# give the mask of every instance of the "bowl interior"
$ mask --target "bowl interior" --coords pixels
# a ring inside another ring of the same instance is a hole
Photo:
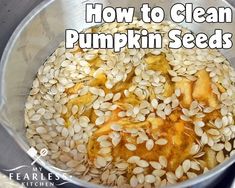
[[[6,48],[1,63],[2,68],[0,93],[1,99],[1,111],[0,115],[2,123],[7,126],[16,133],[18,137],[25,145],[25,147],[29,147],[25,137],[24,114],[24,104],[28,95],[38,69],[44,62],[49,55],[56,49],[60,42],[64,40],[64,35],[65,29],[76,29],[79,31],[95,24],[85,24],[85,3],[90,1],[70,0],[51,0],[43,2],[27,16],[15,31]],[[214,32],[214,29],[221,28],[228,32],[235,33],[235,26],[233,23],[217,24],[211,24],[205,23],[201,24],[195,23],[183,23],[181,24],[194,32],[204,32],[209,35]],[[119,6],[126,7],[135,7],[136,16],[139,16],[139,9],[143,2],[141,1],[132,1],[122,0],[116,1],[101,0],[91,2],[101,3],[115,7]],[[174,4],[179,2],[175,0],[168,1],[158,0],[150,0],[146,1],[151,7],[160,6],[165,9],[166,20],[169,18],[170,7]],[[196,2],[192,0],[191,2],[196,6],[200,6],[206,8],[210,6],[229,6],[225,1],[203,0],[197,0]],[[235,56],[233,52],[235,47],[231,49],[221,51],[230,61],[235,68]],[[183,0],[182,3],[190,3],[190,1]],[[235,40],[233,37],[233,41],[235,44]]]

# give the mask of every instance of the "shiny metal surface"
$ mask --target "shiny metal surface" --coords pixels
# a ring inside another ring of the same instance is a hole
[[[8,40],[15,29],[21,20],[34,8],[42,1],[40,0],[33,0],[35,1],[27,0],[1,0],[0,3],[0,28],[1,26],[0,35],[0,56],[1,56],[5,46],[6,45]],[[19,4],[20,2],[21,6],[16,6],[16,4]]]
[[[0,34],[0,57],[2,54],[5,46],[11,35],[20,22],[26,15],[42,1],[40,0],[0,0],[0,29],[1,27]],[[0,125],[0,172],[5,174],[6,176],[10,177],[12,172],[6,171],[6,169],[10,169],[24,165],[31,165],[32,160],[19,146],[15,141],[8,133],[3,126]],[[19,174],[24,174],[28,173],[28,174],[32,173],[32,168],[36,168],[38,165],[36,164],[30,168],[26,168],[20,169],[14,171],[14,175]],[[0,187],[7,188],[11,184],[7,185],[7,181],[3,182],[1,178],[0,183],[1,181]],[[39,170],[36,172],[39,177],[42,174]],[[45,177],[47,177],[47,172],[43,170]],[[37,181],[33,181],[31,177],[31,181],[34,185]],[[14,6],[20,3],[20,7]],[[50,186],[51,188],[55,188],[55,186]],[[20,184],[25,182],[19,181]],[[49,181],[46,182],[49,184]]]
[[[25,137],[24,118],[24,104],[34,78],[39,67],[54,50],[60,42],[64,40],[64,30],[70,28],[81,30],[93,25],[85,23],[84,16],[84,4],[90,1],[73,0],[45,0],[38,6],[25,18],[17,28],[11,38],[3,54],[1,62],[1,68],[0,109],[0,121],[8,131],[25,151],[29,148],[28,144]],[[170,187],[189,187],[195,186],[205,187],[215,181],[218,181],[223,171],[235,162],[235,156],[234,156],[212,170],[194,179],[172,186]],[[183,23],[183,25],[195,32],[203,32],[211,34],[215,28],[221,28],[228,32],[234,33],[235,29],[234,23],[228,24],[195,24],[187,24]],[[141,1],[132,1],[122,0],[116,1],[101,0],[92,2],[104,3],[104,5],[121,6],[125,7],[128,6],[136,7],[137,17],[139,8],[143,2]],[[212,0],[204,1],[206,0],[189,1],[184,0],[183,2],[193,2],[195,6],[201,6],[205,8],[211,6],[230,6],[226,1],[218,0],[216,1]],[[151,0],[147,1],[151,6],[157,5],[163,7],[166,13],[166,19],[169,18],[169,7],[179,1],[162,1]],[[234,53],[235,47],[229,50],[223,50],[222,52],[230,61],[235,68],[235,55]],[[88,183],[75,177],[68,179],[75,184],[87,187],[98,187],[100,186]],[[62,177],[62,174],[49,166],[49,164],[44,165],[40,164],[48,170]]]

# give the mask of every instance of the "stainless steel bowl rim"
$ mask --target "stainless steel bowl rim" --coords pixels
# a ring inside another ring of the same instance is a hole
[[[40,4],[33,9],[21,22],[17,27],[10,38],[4,50],[0,63],[0,85],[1,83],[0,90],[0,111],[2,108],[3,100],[4,100],[2,96],[2,92],[4,88],[4,79],[3,81],[4,73],[5,65],[6,65],[12,49],[18,37],[30,21],[32,21],[37,14],[48,6],[56,0],[43,0]],[[235,155],[234,155],[224,162],[218,165],[214,168],[205,173],[200,175],[195,178],[187,180],[183,182],[172,185],[167,186],[168,188],[172,188],[189,187],[194,186],[198,183],[205,181],[218,174],[222,171],[226,169],[234,163],[235,163]],[[24,142],[20,136],[16,134],[16,132],[7,126],[5,122],[1,119],[0,118],[0,122],[7,131],[14,139],[21,148],[22,148],[26,153],[29,148],[29,146]],[[102,188],[103,186],[87,182],[78,178],[73,176],[71,177],[66,175],[68,179],[68,182],[70,182],[76,185],[92,188],[98,188],[98,187]],[[52,168],[50,164],[44,160],[41,161],[43,162],[39,161],[37,163],[46,169],[59,177],[63,179],[65,175],[59,171],[53,168]],[[36,157],[32,157],[30,156],[33,160],[37,158]],[[230,5],[227,1],[226,2]]]

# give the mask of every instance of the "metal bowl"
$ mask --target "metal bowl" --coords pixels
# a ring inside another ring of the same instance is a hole
[[[17,28],[10,39],[6,47],[1,60],[1,69],[0,106],[0,122],[12,136],[25,152],[30,148],[25,136],[24,115],[24,104],[38,69],[48,56],[56,49],[60,42],[64,40],[64,35],[65,29],[72,28],[79,31],[94,25],[85,23],[85,4],[90,0],[45,0],[30,13],[21,23]],[[205,187],[214,183],[219,180],[226,169],[235,162],[235,155],[208,172],[195,178],[170,186],[171,187]],[[235,33],[235,23],[210,24],[206,23],[201,24],[195,23],[183,23],[181,24],[194,32],[204,32],[208,34],[212,34],[215,28],[220,28],[228,32]],[[216,7],[223,6],[230,6],[233,11],[233,15],[235,15],[235,9],[227,1],[217,0],[198,0],[196,1],[182,0],[181,3],[193,3],[194,6],[200,6],[206,8],[212,6]],[[105,5],[128,7],[129,6],[134,7],[138,17],[138,11],[143,2],[141,1],[120,0],[118,1],[101,0],[92,2],[103,3]],[[166,19],[169,19],[169,12],[171,6],[179,1],[173,0],[166,1],[158,0],[145,0],[152,7],[157,5],[163,7],[166,13]],[[76,185],[86,187],[103,187],[94,184],[88,183],[73,176],[67,180]],[[221,51],[235,68],[235,61],[234,48]],[[39,161],[39,164],[56,175],[63,178],[64,174],[53,168],[45,161]],[[233,43],[235,42],[233,38]]]

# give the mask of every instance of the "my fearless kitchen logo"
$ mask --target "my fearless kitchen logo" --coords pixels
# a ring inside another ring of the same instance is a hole
[[[48,154],[48,150],[45,148],[41,149],[39,154],[38,156],[37,151],[35,148],[31,147],[27,152],[31,157],[36,159],[29,165],[24,165],[18,166],[14,168],[8,169],[2,169],[8,173],[9,180],[15,180],[25,187],[51,187],[56,186],[58,187],[70,183],[67,181],[70,177],[72,177],[67,174],[71,171],[69,170],[63,170],[50,165],[50,167],[62,173],[63,177],[61,178],[58,176],[54,174],[49,172],[47,173],[43,173],[43,169],[42,167],[38,167],[38,168],[34,166],[35,162],[40,160],[41,162],[43,164],[44,164],[40,157],[44,157]],[[21,170],[21,172],[18,171]]]

